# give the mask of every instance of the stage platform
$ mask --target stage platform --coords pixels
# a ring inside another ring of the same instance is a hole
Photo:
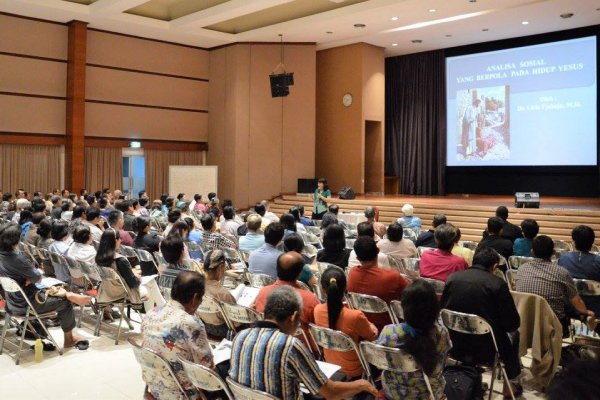
[[[571,241],[571,229],[577,225],[585,224],[600,232],[600,198],[541,197],[540,209],[514,208],[514,196],[467,195],[425,196],[392,195],[382,196],[362,195],[353,200],[341,200],[334,196],[333,202],[339,205],[341,212],[362,212],[366,206],[377,206],[380,211],[380,221],[387,224],[401,216],[401,207],[406,203],[413,204],[416,215],[422,218],[424,228],[430,226],[434,214],[443,214],[447,216],[448,221],[461,229],[463,239],[479,241],[489,216],[493,216],[497,206],[504,205],[509,208],[509,221],[518,225],[525,218],[535,219],[540,226],[540,234],[546,234],[557,240]],[[310,216],[313,202],[309,196],[294,194],[284,194],[274,199],[271,206],[272,211],[279,215],[286,212],[297,203],[305,206],[306,215]],[[600,236],[596,242],[600,243]]]

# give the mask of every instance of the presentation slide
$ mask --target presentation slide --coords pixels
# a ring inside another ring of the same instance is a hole
[[[447,166],[588,166],[597,164],[597,95],[596,36],[588,37],[517,48],[446,58],[447,114]]]

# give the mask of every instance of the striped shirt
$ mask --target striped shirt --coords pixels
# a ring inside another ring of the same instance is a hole
[[[317,394],[328,379],[319,368],[313,356],[307,348],[297,339],[280,331],[276,324],[266,321],[259,321],[254,328],[246,329],[237,334],[232,345],[231,367],[229,373],[231,378],[242,385],[269,393],[283,400],[295,400],[301,398],[299,384],[303,383],[311,394]]]

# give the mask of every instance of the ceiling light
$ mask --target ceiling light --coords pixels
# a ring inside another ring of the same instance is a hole
[[[400,18],[396,16],[395,16],[391,18],[392,21],[396,21]]]
[[[450,34],[446,34],[445,37],[452,37],[452,35]]]
[[[483,28],[482,31],[485,32],[489,31],[489,29],[487,28]]]
[[[412,44],[413,43],[417,44],[422,43],[422,40],[417,40],[419,39],[415,40],[412,40]]]
[[[469,2],[474,3],[478,0],[469,0]]]
[[[392,46],[396,47],[397,45],[398,47],[398,43],[392,43]]]
[[[436,12],[436,9],[432,9],[434,8],[427,10],[431,13],[432,13]]]
[[[356,28],[365,28],[366,26],[366,25],[361,23],[357,23],[353,25]]]
[[[530,23],[527,21],[522,21],[522,25],[527,25]]]
[[[573,17],[574,14],[572,13],[564,13],[560,15],[561,18],[566,19]]]
[[[327,31],[326,34],[333,34],[333,32],[331,31]]]

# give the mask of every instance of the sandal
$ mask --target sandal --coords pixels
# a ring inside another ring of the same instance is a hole
[[[88,349],[89,347],[89,341],[87,340],[80,340],[75,343],[74,348],[76,348],[79,350],[83,351]]]

